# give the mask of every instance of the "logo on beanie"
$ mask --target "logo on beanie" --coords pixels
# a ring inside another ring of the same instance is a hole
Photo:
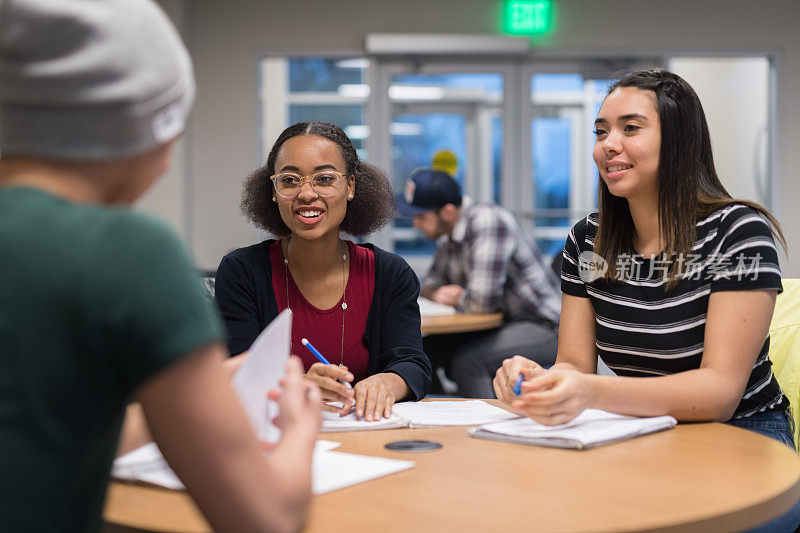
[[[408,180],[406,184],[405,193],[405,199],[408,204],[413,204],[414,195],[415,195],[416,184],[413,180]]]
[[[157,113],[154,117],[152,125],[153,129],[153,135],[158,143],[163,143],[172,139],[181,133],[184,127],[184,114],[181,102],[175,102]]]

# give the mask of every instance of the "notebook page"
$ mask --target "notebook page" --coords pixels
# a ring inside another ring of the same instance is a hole
[[[354,411],[342,417],[337,413],[322,411],[322,424],[321,431],[325,432],[388,429],[408,427],[406,420],[399,416],[393,411],[391,418],[387,419],[383,418],[377,421],[368,422],[362,418],[358,418]]]
[[[419,402],[404,402],[395,404],[392,411],[408,421],[408,426],[412,428],[447,426],[458,426],[477,425],[517,418],[518,415],[480,400],[470,400],[466,401],[441,401]]]
[[[555,426],[545,426],[527,418],[522,418],[484,425],[471,432],[472,436],[512,440],[517,442],[559,447],[582,448],[598,446],[673,427],[678,423],[673,417],[667,416],[640,418],[624,416],[593,409],[587,409],[569,423]]]

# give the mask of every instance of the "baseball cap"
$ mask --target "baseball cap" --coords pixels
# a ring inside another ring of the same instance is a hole
[[[437,210],[449,203],[460,207],[462,198],[459,185],[447,172],[426,168],[414,170],[406,184],[405,193],[397,196],[398,210],[402,216],[410,217],[428,211]]]

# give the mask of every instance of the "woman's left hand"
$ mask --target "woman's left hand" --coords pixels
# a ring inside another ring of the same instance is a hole
[[[544,425],[555,425],[567,423],[592,404],[594,393],[592,376],[573,370],[556,368],[548,371],[521,384],[522,393],[519,398],[511,402],[512,407],[523,412],[532,419]]]
[[[379,373],[371,376],[357,383],[354,388],[355,396],[355,410],[358,417],[368,421],[377,421],[383,418],[390,418],[392,413],[392,407],[397,399],[405,397],[408,393],[408,388],[405,382],[399,375],[392,373]]]

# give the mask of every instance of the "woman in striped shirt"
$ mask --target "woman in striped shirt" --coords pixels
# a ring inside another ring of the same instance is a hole
[[[698,96],[684,79],[662,69],[635,72],[611,87],[597,118],[594,158],[599,170],[599,211],[573,226],[565,246],[562,279],[563,299],[557,363],[547,372],[523,356],[507,359],[493,381],[497,397],[539,422],[550,425],[566,423],[588,407],[634,416],[671,415],[681,421],[719,421],[746,427],[793,445],[788,403],[770,369],[768,329],[781,280],[773,234],[784,243],[777,221],[759,204],[731,198],[718,179],[714,166],[708,128]],[[598,354],[618,376],[595,375]],[[520,397],[512,392],[518,374],[525,377]]]

